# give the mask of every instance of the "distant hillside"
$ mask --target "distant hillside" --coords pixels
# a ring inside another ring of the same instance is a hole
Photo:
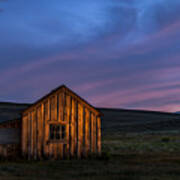
[[[29,106],[29,104],[24,104],[12,103],[4,102],[0,102],[0,122],[7,121],[15,119],[19,119],[21,116],[21,112]]]
[[[103,133],[112,133],[137,132],[160,131],[180,130],[180,114],[169,113],[159,112],[150,111],[132,110],[115,109],[105,108],[96,108],[101,111],[104,115],[102,118],[102,127]]]
[[[102,130],[104,134],[111,133],[137,132],[159,131],[161,131],[180,130],[180,114],[173,113],[157,112],[152,111],[132,110],[117,109],[105,108],[96,108],[101,111],[104,115],[102,118]],[[31,104],[22,104],[14,103],[0,102],[0,122],[16,119],[20,118],[21,116],[22,111],[27,108]]]

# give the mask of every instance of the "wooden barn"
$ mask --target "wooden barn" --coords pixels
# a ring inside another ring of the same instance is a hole
[[[8,124],[10,122],[4,122],[3,127],[10,128],[12,131],[12,128],[17,130],[17,132],[19,128],[20,134],[16,133],[17,139],[21,139],[18,144],[14,143],[13,145],[19,145],[20,151],[24,158],[33,159],[53,159],[76,158],[82,158],[87,157],[91,155],[101,155],[101,113],[96,109],[84,100],[79,96],[69,89],[66,86],[62,85],[33,104],[29,106],[23,110],[21,118],[15,121],[11,121],[9,127]],[[1,123],[0,125],[0,133],[1,131]],[[14,133],[10,132],[11,136]]]

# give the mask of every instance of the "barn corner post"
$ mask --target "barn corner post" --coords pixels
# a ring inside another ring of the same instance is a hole
[[[42,131],[41,146],[41,157],[44,158],[45,158],[45,148],[44,144],[45,134],[45,115],[44,108],[45,110],[44,105],[44,101],[41,105],[41,109],[42,123],[41,121],[42,129],[41,127]]]

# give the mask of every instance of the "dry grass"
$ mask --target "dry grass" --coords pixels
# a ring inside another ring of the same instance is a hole
[[[115,155],[122,154],[127,154],[134,153],[138,154],[149,153],[166,153],[164,152],[171,153],[176,153],[180,152],[180,134],[179,132],[173,133],[172,132],[166,133],[168,132],[164,133],[160,132],[162,133],[144,133],[124,134],[114,135],[112,134],[104,137],[103,140],[103,147],[104,151],[112,152],[110,153],[113,154],[117,154]]]
[[[126,134],[122,135],[114,135],[106,137],[103,141],[103,147],[104,155],[104,159],[74,160],[52,161],[31,162],[27,162],[20,160],[16,162],[4,161],[0,161],[0,179],[4,180],[11,180],[9,179],[18,180],[30,179],[33,180],[51,180],[55,179],[68,180],[101,180],[99,179],[108,180],[145,180],[176,180],[180,179],[180,147],[179,142],[180,139],[179,134],[140,134],[142,135],[134,134]]]

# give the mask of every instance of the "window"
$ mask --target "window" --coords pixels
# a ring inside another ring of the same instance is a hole
[[[66,127],[64,125],[56,124],[51,124],[50,127],[50,137],[49,135],[50,140],[64,140],[65,138],[66,129],[65,131]]]

